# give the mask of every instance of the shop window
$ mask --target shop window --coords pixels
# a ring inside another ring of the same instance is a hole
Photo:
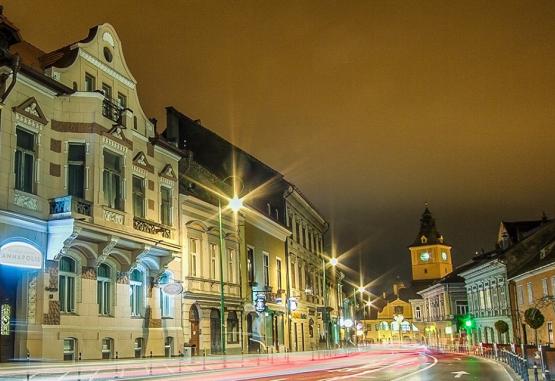
[[[111,271],[109,266],[105,264],[101,264],[97,270],[97,301],[99,308],[99,315],[109,315],[111,312],[111,291],[112,287],[111,280]]]
[[[173,278],[170,272],[166,271],[159,279],[160,291],[160,299],[161,317],[172,317],[173,307],[172,309],[173,303],[173,296],[166,294],[163,290],[163,286],[164,286],[173,282]]]
[[[75,356],[77,348],[77,340],[74,338],[65,338],[64,341],[64,353],[63,357],[65,361],[71,361],[75,360]]]
[[[237,315],[235,311],[231,311],[228,313],[227,324],[227,336],[228,334],[227,343],[231,344],[238,343],[239,343],[239,323]]]
[[[131,272],[130,278],[130,298],[131,316],[142,316],[142,310],[144,294],[144,274],[140,270],[136,269]]]
[[[59,264],[59,293],[60,311],[68,313],[75,311],[75,295],[76,273],[76,263],[71,257],[61,257]]]
[[[34,186],[35,164],[36,157],[35,134],[20,128],[16,128],[16,138],[17,142],[15,156],[15,189],[29,193],[34,193]]]

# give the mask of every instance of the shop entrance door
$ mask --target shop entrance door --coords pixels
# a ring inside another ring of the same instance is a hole
[[[0,266],[0,362],[6,362],[14,359],[14,349],[16,325],[16,307],[18,285],[18,281],[23,274],[21,270],[13,267]]]

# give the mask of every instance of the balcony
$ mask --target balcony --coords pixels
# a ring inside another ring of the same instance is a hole
[[[125,127],[125,120],[123,110],[118,101],[115,99],[107,97],[104,97],[102,105],[102,115],[107,118],[120,125]]]
[[[92,217],[92,203],[88,201],[74,197],[70,195],[59,197],[49,200],[50,211],[50,215],[57,218],[70,217],[74,214],[84,215],[85,216]]]
[[[151,221],[138,217],[134,217],[133,222],[133,228],[142,232],[155,235],[160,233],[163,238],[171,239],[171,232],[170,228],[155,222]]]

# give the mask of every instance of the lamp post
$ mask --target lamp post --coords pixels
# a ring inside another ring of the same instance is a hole
[[[329,331],[328,306],[327,292],[326,273],[326,263],[324,257],[322,257],[323,284],[323,290],[324,306],[323,319],[325,327],[324,331],[326,335],[326,349],[329,349]],[[338,262],[336,258],[332,258],[330,261],[330,266],[336,266]]]
[[[223,265],[224,249],[224,238],[223,234],[222,213],[222,209],[221,200],[222,199],[218,198],[218,216],[219,228],[220,250],[219,256],[220,268],[220,338],[222,354],[226,355],[225,354],[225,328],[224,321],[225,309],[224,286],[224,279],[223,275],[224,271]],[[242,200],[235,196],[229,200],[229,207],[233,212],[237,212],[243,207]]]

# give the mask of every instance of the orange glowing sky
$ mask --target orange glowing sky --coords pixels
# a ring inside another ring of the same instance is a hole
[[[555,217],[555,106],[555,1],[302,1],[45,1],[5,0],[5,13],[20,29],[24,38],[46,51],[85,37],[90,26],[109,21],[118,31],[128,63],[138,81],[144,110],[163,122],[163,106],[172,105],[280,171],[303,190],[331,222],[339,252],[354,246],[365,258],[365,277],[372,278],[388,269],[393,274],[408,274],[408,246],[418,232],[418,219],[427,200],[442,232],[453,247],[457,264],[481,247],[492,248],[500,220],[539,218],[543,210]]]

